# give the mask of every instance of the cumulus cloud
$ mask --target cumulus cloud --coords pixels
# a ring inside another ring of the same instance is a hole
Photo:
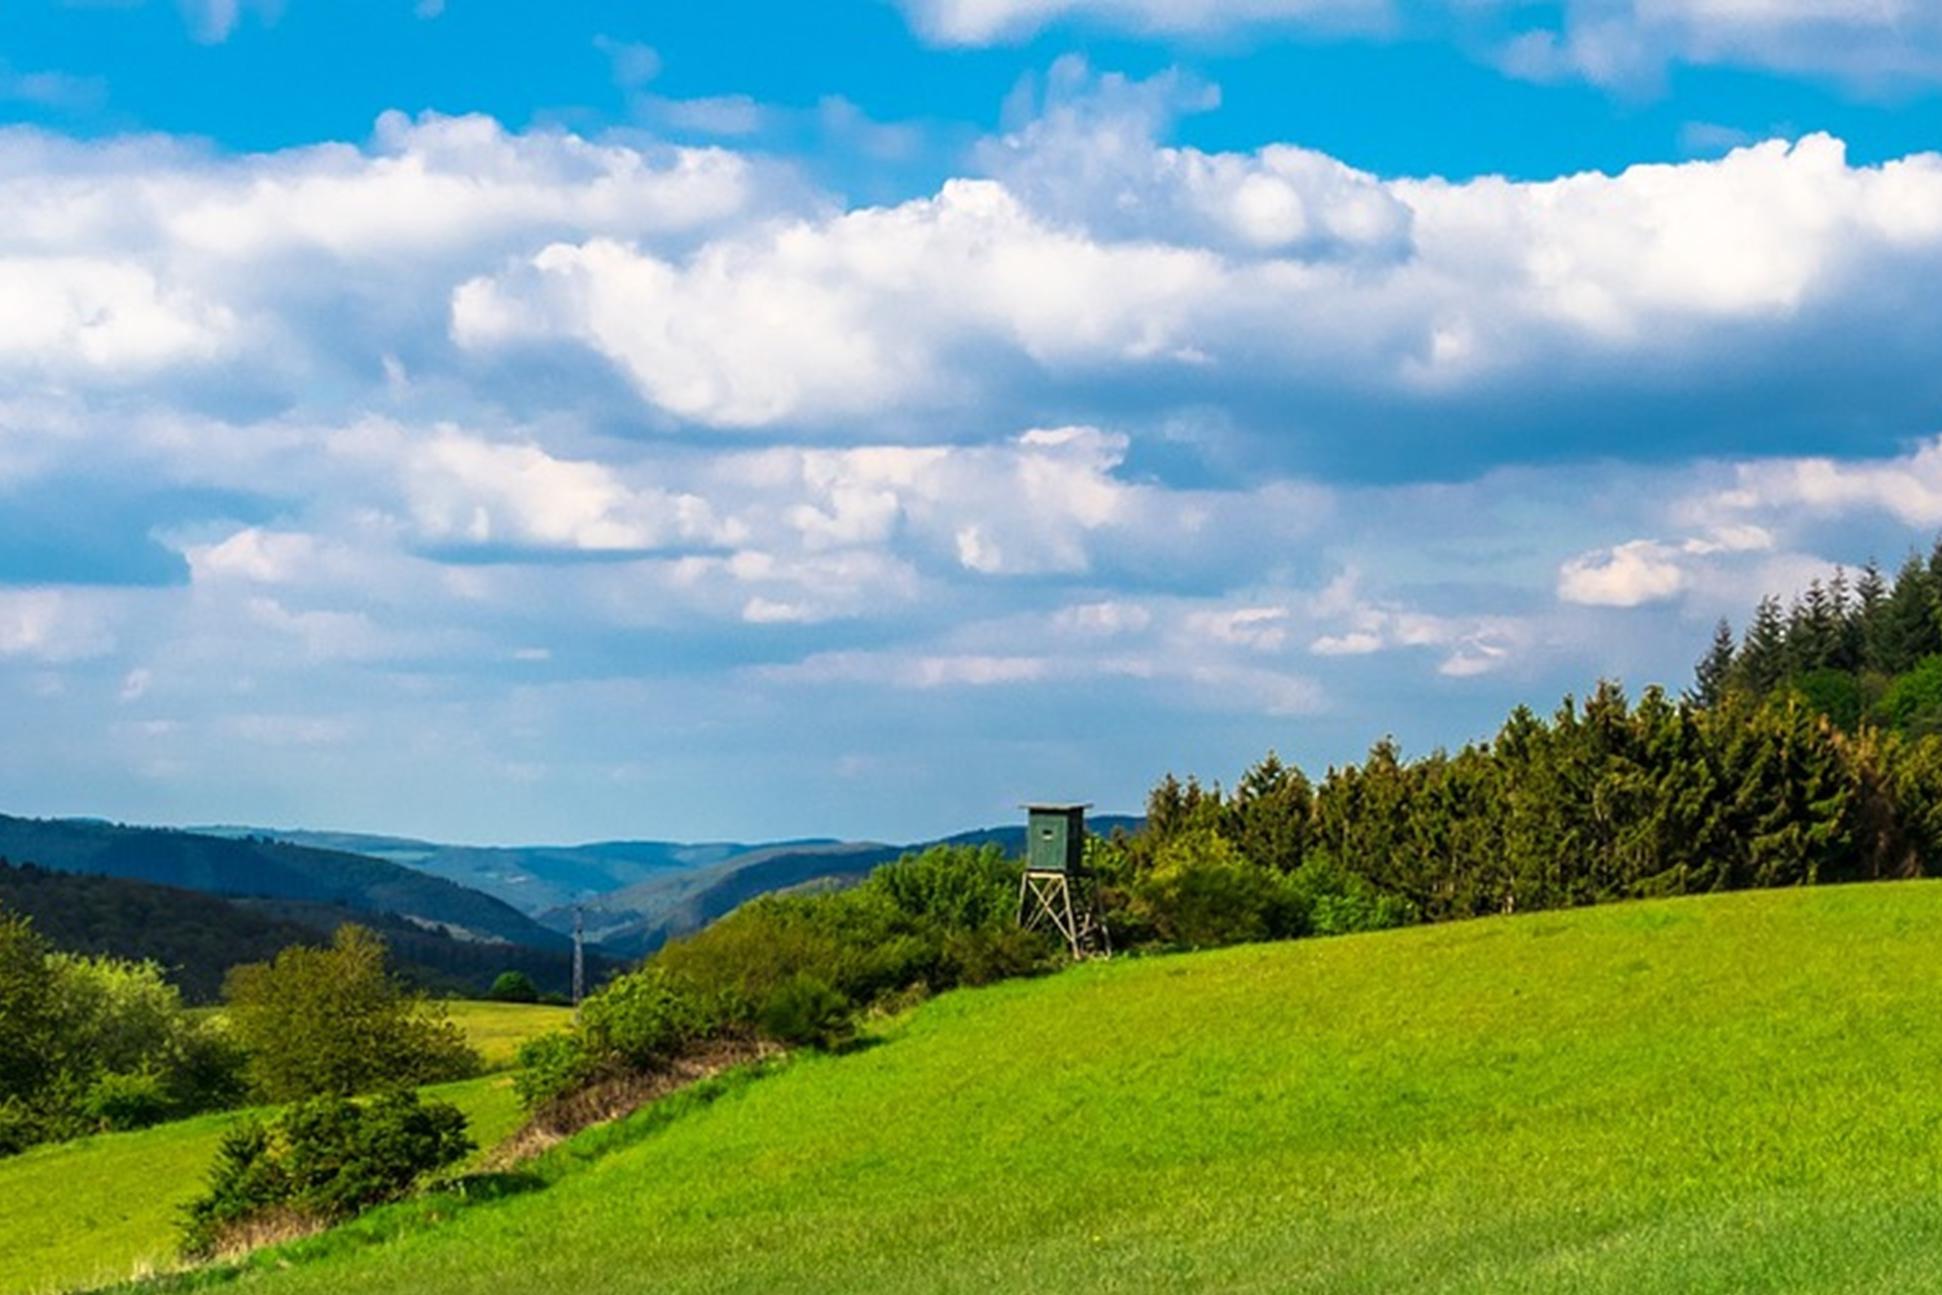
[[[425,336],[436,337],[451,289],[480,266],[562,235],[602,234],[648,241],[716,228],[762,206],[773,191],[761,166],[716,149],[628,148],[546,131],[515,135],[486,118],[407,117],[384,115],[367,147],[330,144],[238,157],[211,155],[170,140],[147,138],[84,144],[30,129],[0,130],[0,199],[10,216],[0,234],[0,367],[67,380],[86,375],[109,381],[251,358],[259,362],[231,388],[281,385],[294,400],[321,364],[378,368],[384,356],[423,354]]]
[[[1558,594],[1564,601],[1593,606],[1634,607],[1647,603],[1668,600],[1678,595],[1687,585],[1687,574],[1676,558],[1676,552],[1653,540],[1636,540],[1570,559],[1559,571]]]
[[[1850,165],[1841,142],[1825,136],[1761,144],[1712,160],[1539,182],[1380,180],[1295,148],[1212,155],[1158,145],[1150,99],[1175,93],[1106,79],[1095,91],[1060,90],[1042,117],[984,150],[995,179],[953,179],[931,198],[754,228],[674,257],[608,238],[553,244],[518,266],[470,279],[453,298],[452,337],[483,357],[568,343],[604,356],[658,412],[723,429],[834,423],[985,406],[1027,382],[1075,400],[1132,380],[1190,399],[1271,399],[1316,430],[1402,439],[1437,428],[1440,454],[1462,456],[1461,427],[1488,418],[1506,436],[1552,425],[1559,401],[1641,411],[1730,392],[1779,401],[1801,423],[1851,406],[1852,382],[1894,365],[1892,420],[1942,392],[1916,338],[1942,338],[1942,322],[1910,305],[1908,285],[1942,278],[1942,158],[1925,154],[1870,168]]]

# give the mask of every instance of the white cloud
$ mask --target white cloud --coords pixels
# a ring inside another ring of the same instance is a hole
[[[1566,602],[1592,606],[1633,607],[1674,598],[1687,587],[1688,577],[1676,550],[1653,540],[1636,540],[1569,559],[1560,569],[1557,595]]]
[[[1024,380],[1075,393],[1131,379],[1218,400],[1238,386],[1289,400],[1362,406],[1365,425],[1395,408],[1543,407],[1601,390],[1632,401],[1731,382],[1754,388],[1834,382],[1831,371],[1793,358],[1838,334],[1852,356],[1858,334],[1900,344],[1910,322],[1901,296],[1910,282],[1942,281],[1942,157],[1925,154],[1875,167],[1849,166],[1842,143],[1822,135],[1742,149],[1720,159],[1539,182],[1379,180],[1302,149],[1275,147],[1244,156],[1165,148],[1154,143],[1156,107],[1177,89],[1092,80],[1068,67],[1044,117],[984,150],[1000,180],[951,180],[932,198],[755,228],[672,257],[607,238],[551,245],[518,267],[472,278],[453,298],[452,336],[483,357],[508,347],[573,342],[609,359],[652,407],[678,418],[724,428],[887,421],[907,412],[975,408]]]
[[[1542,80],[1582,78],[1598,84],[1635,89],[1654,86],[1668,64],[1728,65],[1832,77],[1872,87],[1942,79],[1942,13],[1928,0],[1520,0],[1435,0],[1405,7],[1390,0],[899,0],[917,30],[939,44],[980,45],[1019,40],[1057,21],[1076,20],[1141,33],[1220,33],[1268,25],[1293,26],[1323,33],[1345,29],[1410,38],[1457,36],[1465,46],[1492,51],[1491,60],[1512,74]]]
[[[1708,514],[1782,513],[1797,508],[1827,515],[1864,511],[1883,512],[1912,527],[1931,528],[1942,524],[1942,437],[1924,442],[1906,454],[1892,459],[1843,462],[1821,457],[1750,463],[1737,468],[1738,485],[1711,498],[1700,510]]]

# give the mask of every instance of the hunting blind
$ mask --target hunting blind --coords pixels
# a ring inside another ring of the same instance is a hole
[[[1073,957],[1110,956],[1110,937],[1098,910],[1096,882],[1084,864],[1085,804],[1037,804],[1026,806],[1028,816],[1025,851],[1025,867],[1020,887],[1019,923],[1027,929],[1052,929],[1066,943]]]

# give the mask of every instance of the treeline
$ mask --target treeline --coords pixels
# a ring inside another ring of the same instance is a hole
[[[1391,740],[1378,743],[1363,763],[1330,769],[1318,785],[1271,755],[1244,775],[1231,793],[1169,778],[1151,793],[1146,831],[1111,847],[1108,874],[1127,879],[1121,921],[1139,922],[1139,896],[1166,870],[1189,874],[1176,888],[1226,894],[1227,915],[1201,924],[1195,944],[1227,943],[1223,926],[1258,928],[1274,913],[1268,902],[1276,879],[1335,878],[1355,911],[1383,919],[1431,921],[1652,896],[1922,875],[1942,853],[1942,740],[1865,728],[1849,734],[1794,695],[1727,695],[1711,708],[1649,688],[1634,705],[1617,685],[1605,682],[1582,705],[1568,698],[1548,720],[1520,707],[1491,741],[1406,761]],[[1252,890],[1231,880],[1238,867],[1257,873]],[[1305,933],[1285,923],[1276,935]]]
[[[1910,734],[1942,733],[1942,540],[1925,559],[1911,552],[1891,583],[1872,559],[1852,578],[1840,567],[1826,583],[1817,579],[1787,606],[1773,595],[1760,600],[1742,636],[1736,639],[1729,621],[1722,620],[1697,670],[1690,698],[1700,706],[1714,706],[1736,693],[1760,697],[1788,691],[1848,731],[1868,723]]]

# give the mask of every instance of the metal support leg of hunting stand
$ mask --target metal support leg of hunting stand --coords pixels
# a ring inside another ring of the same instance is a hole
[[[1076,877],[1070,872],[1027,870],[1021,879],[1019,924],[1028,929],[1051,929],[1064,941],[1074,959],[1111,956],[1110,935],[1098,912],[1095,886],[1089,877]]]

